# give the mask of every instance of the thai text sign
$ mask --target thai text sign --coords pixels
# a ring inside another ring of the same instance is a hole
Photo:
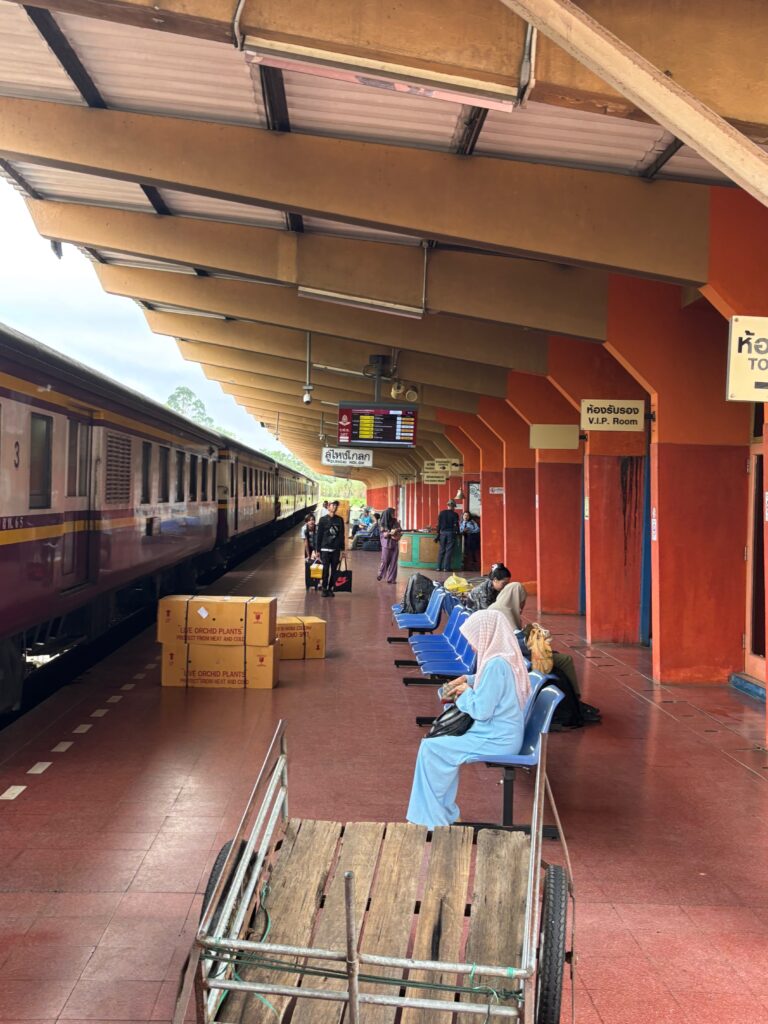
[[[580,425],[582,430],[599,431],[644,431],[645,402],[636,400],[583,399],[581,403],[581,416]]]
[[[340,468],[366,468],[373,466],[373,450],[359,449],[322,448],[322,465]]]
[[[737,401],[764,402],[768,399],[768,317],[734,316],[730,322],[726,396],[726,400]]]
[[[422,479],[424,484],[444,484],[447,482],[447,478],[444,474],[432,471],[425,471],[422,475]]]

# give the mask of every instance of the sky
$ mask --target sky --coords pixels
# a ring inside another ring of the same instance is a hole
[[[5,181],[0,178],[0,322],[60,352],[163,404],[178,385],[187,386],[201,399],[216,424],[235,433],[241,441],[259,450],[284,448],[213,381],[207,380],[198,364],[183,359],[173,338],[152,334],[139,307],[133,300],[104,293],[89,260],[74,247],[65,244],[61,260],[54,255],[49,242],[38,235],[21,196]]]

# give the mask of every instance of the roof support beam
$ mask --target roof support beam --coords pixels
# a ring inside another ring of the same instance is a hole
[[[569,0],[500,0],[504,5],[533,25],[678,138],[689,145],[700,155],[764,205],[768,205],[768,155],[711,109]]]
[[[297,134],[284,135],[250,128],[151,115],[89,109],[8,97],[0,99],[0,158],[17,159],[158,186],[167,186],[222,198],[411,233],[420,237],[687,282],[704,281],[707,267],[708,189],[664,180],[653,184],[621,175],[496,159],[468,160],[454,154]],[[180,160],[180,153],[195,153],[195,160]]]
[[[425,293],[427,309],[433,313],[444,312],[605,341],[608,277],[604,272],[474,252],[432,249],[427,252],[426,290],[423,285],[424,259],[422,248],[320,235],[297,235],[271,229],[177,216],[172,222],[149,214],[72,203],[29,201],[28,206],[38,231],[45,237],[97,249],[105,249],[275,283],[304,286],[420,307]]]
[[[253,323],[147,310],[145,314],[150,329],[156,333],[186,340],[212,343],[240,351],[270,354],[278,351],[286,359],[302,361],[306,360],[306,332],[294,329]],[[460,384],[462,390],[484,395],[505,396],[505,369],[443,356],[438,359],[421,353],[399,350],[397,354],[397,378],[410,383],[432,384],[443,387],[454,387]],[[313,333],[312,344],[313,365],[322,367],[359,371],[368,364],[374,354],[390,354],[385,347]]]
[[[288,289],[272,285],[210,278],[201,279],[186,275],[102,265],[95,269],[106,292],[135,298],[151,303],[162,303],[256,322],[277,324],[315,333],[346,337],[394,347],[462,358],[471,353],[473,361],[534,372],[546,370],[546,338],[518,328],[455,317],[431,316],[418,320],[360,310],[299,297]]]

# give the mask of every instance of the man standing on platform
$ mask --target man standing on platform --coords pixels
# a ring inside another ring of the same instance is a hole
[[[334,597],[336,575],[342,553],[345,549],[345,527],[344,520],[337,514],[338,506],[338,501],[331,501],[328,506],[328,514],[319,519],[316,530],[316,547],[320,553],[323,565],[322,592],[324,597]]]
[[[455,511],[455,504],[454,500],[448,500],[446,509],[440,512],[438,519],[436,541],[439,545],[438,571],[451,571],[454,548],[459,531],[459,518]]]

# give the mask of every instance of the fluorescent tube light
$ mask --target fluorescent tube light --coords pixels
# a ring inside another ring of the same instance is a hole
[[[426,311],[421,307],[395,303],[368,297],[359,296],[299,285],[298,292],[299,297],[323,301],[364,310],[411,318],[421,319]]]

